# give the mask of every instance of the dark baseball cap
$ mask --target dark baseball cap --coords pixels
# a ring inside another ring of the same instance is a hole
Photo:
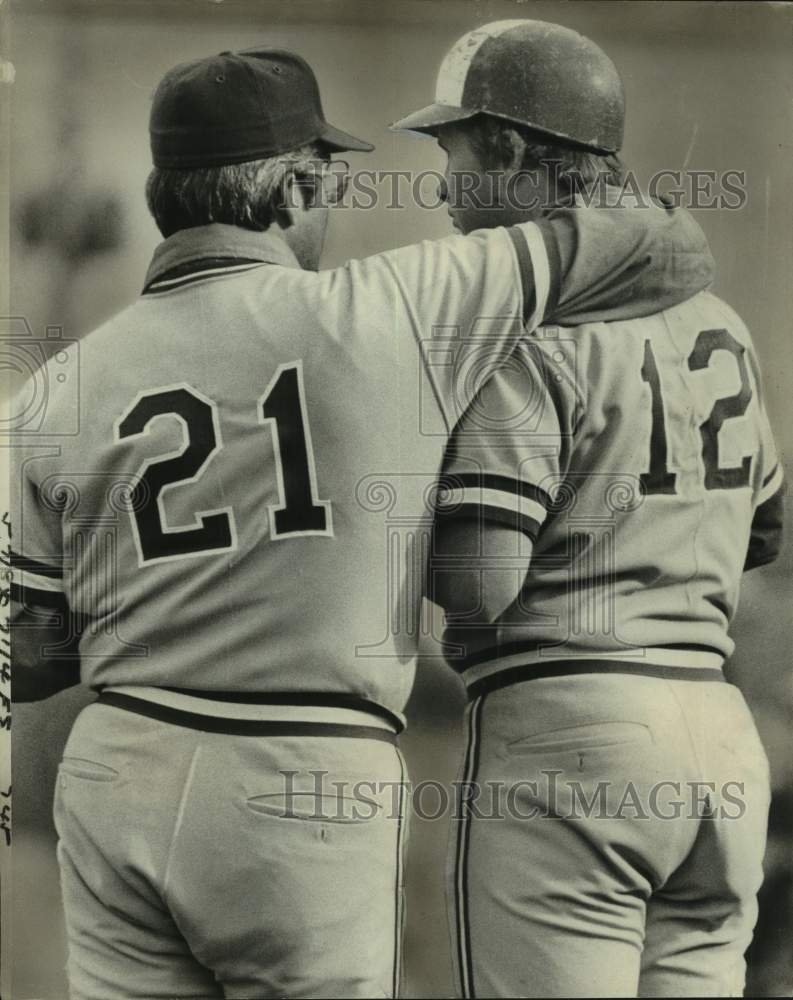
[[[150,117],[151,150],[155,166],[163,168],[196,168],[238,163],[274,156],[319,140],[334,151],[371,151],[374,146],[329,124],[324,118],[317,81],[309,65],[299,56],[289,51],[257,48],[234,52],[229,51],[176,66],[167,73],[154,94]]]

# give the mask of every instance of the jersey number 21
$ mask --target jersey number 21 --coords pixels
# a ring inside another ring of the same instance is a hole
[[[158,419],[176,420],[181,424],[184,441],[179,450],[143,462],[128,504],[141,564],[233,550],[235,546],[234,514],[230,507],[195,513],[192,526],[166,526],[162,499],[167,490],[197,482],[205,472],[215,453],[223,447],[216,403],[188,384],[153,389],[140,393],[116,424],[116,439],[120,441],[149,433],[152,422]],[[258,403],[258,423],[269,425],[272,435],[279,503],[269,505],[270,537],[277,540],[307,535],[332,535],[331,502],[317,499],[315,466],[303,385],[302,361],[280,365]]]

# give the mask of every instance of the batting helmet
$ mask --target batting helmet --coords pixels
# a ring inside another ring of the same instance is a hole
[[[492,22],[460,37],[445,57],[438,74],[434,103],[394,123],[391,128],[436,134],[440,125],[467,119],[481,112],[526,126],[560,140],[601,153],[614,153],[621,148],[624,125],[624,91],[617,69],[607,55],[592,41],[574,31],[552,23],[524,19]]]

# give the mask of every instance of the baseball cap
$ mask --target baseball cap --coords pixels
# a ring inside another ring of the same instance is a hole
[[[372,151],[373,145],[329,124],[324,117],[317,80],[308,63],[297,54],[284,50],[255,48],[236,52],[229,51],[179,65],[168,71],[155,91],[150,116],[150,137],[153,163],[160,168],[194,168],[239,163],[277,155],[319,140],[335,151]]]

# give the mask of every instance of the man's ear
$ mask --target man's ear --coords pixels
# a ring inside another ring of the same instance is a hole
[[[524,140],[514,128],[507,127],[501,129],[499,139],[501,161],[505,170],[519,170],[523,164],[526,145]]]
[[[295,182],[294,175],[290,173],[284,177],[281,186],[281,193],[275,211],[275,221],[283,229],[291,228],[296,223],[298,214],[305,210],[305,194],[302,187]]]

